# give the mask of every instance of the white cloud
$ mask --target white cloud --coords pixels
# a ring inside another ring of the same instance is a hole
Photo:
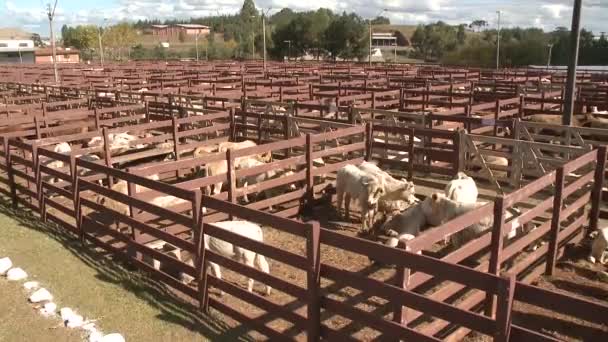
[[[477,19],[487,20],[491,27],[496,26],[496,10],[502,10],[502,27],[522,26],[526,27],[535,26],[550,30],[558,26],[570,26],[572,0],[566,0],[442,0],[310,0],[306,1],[294,0],[256,0],[257,8],[272,8],[274,12],[286,7],[299,11],[316,9],[321,7],[328,8],[337,12],[353,11],[365,18],[373,17],[386,8],[384,15],[389,17],[394,24],[413,24],[433,22],[439,20],[452,24],[468,23]],[[57,12],[56,21],[57,26],[65,24],[102,23],[104,18],[109,18],[113,23],[126,20],[183,18],[198,17],[211,15],[237,13],[240,9],[244,0],[115,0],[104,4],[104,8],[90,9],[75,9],[65,10],[60,2]],[[12,26],[39,25],[39,31],[44,34],[48,28],[46,16],[40,6],[25,7],[15,0],[7,0],[0,10],[0,15],[3,19],[2,26]],[[587,0],[584,2],[582,26],[595,31],[608,31],[605,14],[608,10],[608,0]]]
[[[550,14],[554,19],[558,19],[562,18],[562,12],[569,10],[569,7],[565,5],[561,4],[546,4],[541,6],[541,8]]]

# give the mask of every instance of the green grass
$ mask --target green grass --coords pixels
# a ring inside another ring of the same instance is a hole
[[[54,226],[40,223],[38,218],[19,210],[8,209],[5,202],[0,202],[0,257],[9,256],[15,265],[23,268],[29,275],[29,279],[38,281],[53,294],[59,307],[68,306],[76,309],[88,319],[98,319],[97,325],[106,333],[119,332],[129,341],[186,341],[223,340],[232,341],[243,338],[244,329],[229,329],[215,316],[201,314],[191,305],[179,300],[162,285],[151,280],[142,273],[129,270],[124,265],[93,249],[89,244],[85,249],[77,239]],[[1,278],[0,286],[0,341],[66,341],[79,340],[80,333],[66,332],[63,328],[48,330],[58,322],[43,319],[28,304],[21,283],[13,284]]]

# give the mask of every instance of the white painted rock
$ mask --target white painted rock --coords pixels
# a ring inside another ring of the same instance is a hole
[[[74,313],[72,309],[68,307],[65,307],[60,309],[60,313],[61,319],[65,321],[70,317],[74,315]]]
[[[68,318],[68,320],[64,321],[65,326],[72,329],[83,327],[84,319],[81,315],[75,314],[74,315]]]
[[[50,317],[55,315],[57,309],[57,305],[55,304],[56,303],[51,302],[47,303],[39,310],[40,314],[41,314],[46,317]]]
[[[103,335],[102,333],[98,331],[93,331],[95,332],[91,332],[88,337],[88,342],[101,342],[103,339]]]
[[[37,289],[39,287],[39,283],[35,281],[31,281],[24,283],[24,288],[29,291]]]
[[[9,257],[5,257],[0,259],[0,275],[5,275],[8,270],[12,268],[13,265],[11,260]]]
[[[112,334],[105,335],[100,342],[125,342],[125,341],[124,337],[120,334],[116,333],[110,333]]]
[[[54,300],[52,295],[49,291],[44,288],[41,288],[37,290],[29,297],[29,301],[33,303],[38,303],[46,301],[50,301]]]
[[[18,268],[11,268],[6,274],[8,280],[11,281],[19,281],[27,278],[27,274],[23,269],[16,267]]]

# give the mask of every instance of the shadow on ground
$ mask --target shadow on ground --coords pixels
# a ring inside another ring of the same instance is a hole
[[[89,267],[93,268],[97,272],[96,277],[101,281],[113,283],[134,294],[140,299],[145,301],[151,306],[162,312],[156,318],[178,325],[195,332],[210,340],[232,340],[249,341],[253,339],[246,334],[251,329],[241,326],[234,328],[229,326],[219,317],[213,313],[207,314],[200,312],[194,304],[181,298],[172,290],[160,282],[151,279],[143,272],[134,269],[125,263],[112,258],[111,254],[95,247],[91,244],[83,245],[78,238],[65,230],[51,223],[42,223],[39,217],[35,216],[30,212],[22,209],[13,210],[10,202],[0,197],[0,213],[17,221],[22,227],[43,233],[58,242]]]

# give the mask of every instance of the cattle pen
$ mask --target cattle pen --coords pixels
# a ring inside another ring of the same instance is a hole
[[[90,248],[100,248],[148,273],[206,311],[211,309],[255,331],[256,337],[274,340],[458,340],[473,332],[501,341],[559,341],[556,337],[516,319],[513,307],[519,303],[569,315],[593,324],[605,325],[608,305],[532,285],[541,274],[552,275],[568,244],[577,244],[598,227],[605,195],[606,129],[539,124],[525,120],[535,114],[556,115],[562,106],[562,74],[540,70],[493,71],[414,66],[363,66],[355,64],[272,64],[265,73],[258,64],[114,64],[101,71],[78,66],[62,69],[62,86],[50,85],[51,70],[43,67],[0,68],[3,118],[0,191],[13,202],[70,231]],[[336,224],[333,191],[337,171],[344,166],[365,161],[374,161],[395,176],[413,181],[421,198],[442,190],[449,179],[461,171],[472,174],[483,189],[483,206],[426,231],[394,249]],[[204,236],[212,236],[266,256],[272,261],[269,274],[203,247]],[[593,106],[608,110],[607,74],[580,75],[577,105],[580,113]],[[457,249],[442,244],[445,236],[461,231],[484,217],[492,217],[492,229]],[[219,221],[241,219],[264,226],[265,241],[255,241],[217,227]],[[222,142],[255,141],[255,146],[197,155],[193,152]],[[249,277],[276,290],[269,297],[245,290],[240,275]],[[254,167],[238,168],[239,160],[267,154],[273,159]],[[513,226],[534,223],[536,229],[515,238],[506,237]],[[111,137],[122,134],[136,135],[118,152]],[[206,262],[214,262],[227,270],[222,279],[208,273]],[[214,176],[199,172],[220,161],[227,168]],[[66,154],[52,150],[61,142],[72,146]],[[171,206],[158,205],[157,198],[171,198]],[[252,185],[242,181],[262,175],[263,180]],[[291,171],[276,177],[265,176],[278,169]],[[506,215],[515,207],[523,209],[518,217]],[[490,163],[491,158],[504,158],[506,165]],[[216,194],[205,189],[224,182]],[[126,184],[124,192],[115,190],[118,183]],[[183,281],[181,274],[189,275],[193,281]]]

